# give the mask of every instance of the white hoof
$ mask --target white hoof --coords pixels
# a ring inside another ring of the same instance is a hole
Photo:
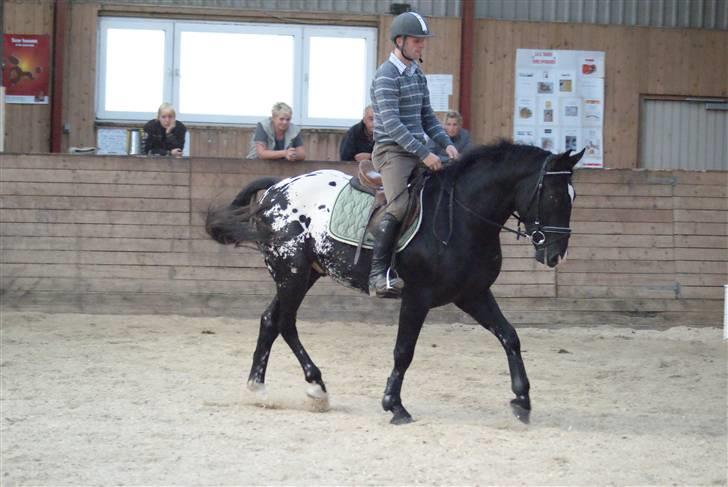
[[[307,387],[306,394],[311,398],[317,400],[322,400],[327,398],[328,394],[323,390],[319,384],[315,384]]]
[[[316,384],[309,386],[306,390],[306,394],[310,400],[309,407],[311,411],[318,412],[324,412],[329,410],[329,397],[327,393],[322,389],[320,385]]]
[[[267,392],[265,384],[253,381],[248,381],[247,386],[248,390],[256,394],[257,396],[262,398],[267,397]]]

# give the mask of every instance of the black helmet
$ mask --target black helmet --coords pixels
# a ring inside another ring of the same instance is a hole
[[[422,38],[433,36],[424,18],[418,13],[410,11],[400,14],[395,18],[390,27],[390,38],[393,43],[398,36],[406,36]]]

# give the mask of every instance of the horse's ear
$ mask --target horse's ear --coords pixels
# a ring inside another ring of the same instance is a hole
[[[583,150],[571,156],[571,150],[569,150],[560,154],[556,157],[552,166],[552,170],[557,171],[571,171],[584,155],[586,149],[581,149]]]

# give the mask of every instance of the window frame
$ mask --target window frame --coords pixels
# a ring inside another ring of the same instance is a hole
[[[309,105],[308,95],[310,84],[310,37],[331,37],[364,38],[367,46],[371,46],[367,54],[365,70],[366,76],[364,87],[364,108],[371,103],[369,90],[376,68],[377,42],[378,38],[376,29],[359,27],[327,26],[312,26],[304,30],[303,45],[304,46],[302,60],[304,71],[300,90],[302,99],[301,112],[301,124],[308,126],[344,126],[348,127],[361,120],[361,116],[351,119],[333,119],[317,117],[310,117],[308,113]],[[352,33],[359,33],[355,37]]]
[[[197,22],[181,21],[175,23],[174,35],[175,51],[173,66],[174,79],[172,96],[176,107],[180,106],[180,76],[179,72],[181,56],[181,37],[183,32],[223,32],[253,34],[280,35],[289,35],[294,37],[294,48],[293,57],[294,61],[293,74],[294,79],[293,90],[293,106],[300,106],[300,94],[296,87],[295,80],[301,78],[301,67],[300,42],[295,41],[302,36],[302,28],[294,27],[283,24],[248,24],[221,22]],[[250,124],[255,124],[261,120],[261,115],[243,115],[239,116],[199,114],[185,113],[178,110],[178,116],[194,123]],[[294,123],[297,123],[296,110],[294,110]],[[245,30],[241,33],[240,26],[244,26]],[[244,58],[239,62],[245,62]]]
[[[376,68],[378,33],[376,27],[334,25],[282,24],[223,21],[200,21],[184,19],[155,19],[124,17],[99,17],[98,26],[96,120],[101,123],[115,121],[145,121],[155,116],[157,112],[131,112],[109,111],[104,110],[106,99],[106,71],[107,31],[111,28],[155,30],[165,30],[164,100],[172,103],[177,109],[178,117],[191,124],[229,124],[250,125],[260,121],[261,117],[257,115],[217,115],[184,113],[180,111],[180,82],[181,38],[183,32],[224,32],[254,34],[292,35],[294,39],[293,94],[293,123],[306,128],[347,128],[360,119],[359,115],[351,119],[340,119],[308,117],[310,37],[329,37],[364,38],[367,47],[365,72],[367,77],[364,84],[364,96],[365,106],[370,103],[369,87]]]
[[[98,25],[98,46],[96,54],[97,58],[96,95],[96,111],[95,116],[97,120],[109,121],[114,120],[146,120],[156,115],[156,111],[149,112],[109,111],[105,110],[106,100],[106,74],[107,62],[105,54],[107,43],[108,28],[118,28],[144,30],[165,30],[165,45],[163,75],[163,101],[170,99],[172,92],[172,74],[169,56],[173,54],[174,48],[172,35],[174,27],[173,21],[167,20],[145,19],[114,17],[100,17]]]

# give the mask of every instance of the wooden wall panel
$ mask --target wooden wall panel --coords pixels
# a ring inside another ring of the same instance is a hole
[[[68,132],[64,131],[62,146],[64,151],[71,147],[92,147],[96,145],[95,128],[95,112],[97,19],[98,5],[94,3],[78,2],[68,2],[70,11],[67,15],[68,23],[66,37],[65,67],[64,102],[62,118],[64,125],[68,127]]]
[[[0,291],[3,307],[25,310],[257,316],[273,295],[273,285],[256,250],[221,246],[207,238],[202,223],[209,204],[227,204],[247,182],[264,175],[284,177],[329,167],[352,174],[356,166],[337,162],[271,162],[216,158],[179,159],[134,157],[5,154],[0,156]],[[509,318],[516,323],[542,326],[611,324],[628,326],[719,325],[722,309],[722,285],[728,277],[728,173],[665,172],[588,170],[578,172],[575,179],[577,194],[568,259],[554,271],[535,262],[531,245],[508,234],[502,235],[504,268],[493,290]],[[394,323],[399,303],[376,301],[324,279],[313,288],[303,304],[301,315],[310,319],[340,319],[343,313],[352,320]],[[471,321],[456,308],[450,306],[432,311],[431,321]]]
[[[6,116],[5,133],[0,135],[5,137],[4,150],[8,152],[46,152],[50,150],[50,104],[38,105],[8,104],[6,108]],[[53,0],[45,0],[26,1],[21,0],[6,0],[3,6],[2,33],[19,34],[43,34],[50,35],[50,51],[52,54],[53,44]],[[51,72],[51,82],[52,84],[52,66],[48,65]],[[49,90],[53,90],[50,84]]]
[[[728,65],[722,61],[728,40],[728,32],[720,31],[680,29],[665,29],[577,24],[510,22],[481,19],[476,21],[472,106],[472,137],[479,142],[488,142],[496,137],[512,137],[514,92],[515,54],[518,48],[597,50],[606,51],[606,70],[604,144],[605,166],[612,168],[632,168],[638,166],[639,109],[640,95],[728,96]]]

